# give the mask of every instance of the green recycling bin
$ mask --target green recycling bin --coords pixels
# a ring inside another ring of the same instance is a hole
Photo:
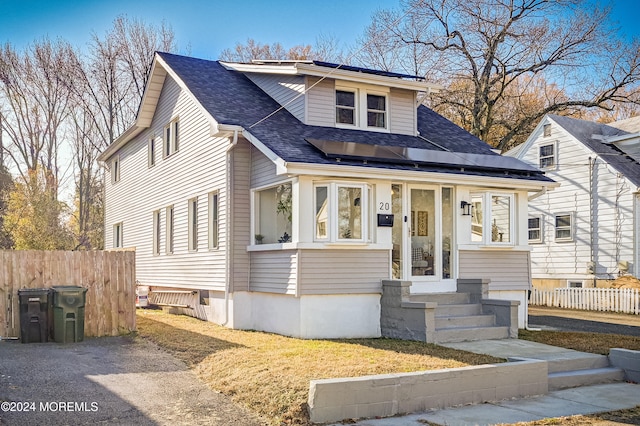
[[[84,322],[85,302],[87,289],[79,286],[53,286],[52,291],[53,331],[53,340],[58,343],[78,342],[83,341],[84,335]]]
[[[49,336],[49,310],[50,294],[49,289],[18,289],[20,316],[20,337],[22,343],[41,343],[48,342]]]

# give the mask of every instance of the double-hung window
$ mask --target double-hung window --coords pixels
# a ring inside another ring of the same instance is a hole
[[[554,168],[556,164],[555,149],[555,144],[549,144],[543,145],[539,147],[539,165],[541,169],[545,169]]]
[[[356,92],[341,90],[336,90],[336,123],[351,125],[356,125]]]
[[[559,242],[568,241],[573,241],[573,214],[568,213],[555,214],[555,240]]]
[[[148,167],[150,168],[154,166],[155,164],[155,138],[153,137],[149,139],[148,144]]]
[[[166,241],[165,240],[166,245],[165,250],[167,254],[172,254],[174,251],[174,207],[173,205],[166,208]]]
[[[198,247],[198,198],[191,198],[188,202],[188,246],[189,251],[197,251]]]
[[[386,97],[382,95],[367,94],[367,127],[386,128]]]
[[[330,182],[332,183],[320,183],[315,186],[314,199],[315,227],[315,240],[337,242],[364,241],[368,240],[370,233],[369,227],[370,223],[368,216],[371,209],[369,205],[371,201],[371,188],[366,184]]]
[[[175,119],[165,126],[163,133],[163,157],[165,158],[173,154],[178,151],[179,147],[179,123],[178,119]]]
[[[111,166],[111,179],[112,183],[116,183],[120,181],[120,167],[121,169],[119,155],[117,155],[112,159]]]
[[[153,212],[153,255],[159,255],[160,253],[161,226],[161,219],[160,210],[158,210]]]
[[[537,216],[532,216],[528,218],[528,237],[529,243],[542,243],[542,216],[536,215]]]
[[[471,194],[472,213],[471,238],[472,242],[480,243],[490,245],[514,245],[514,194],[503,194],[486,192]]]
[[[219,197],[219,192],[213,192],[209,194],[208,207],[208,217],[209,221],[208,226],[208,248],[213,249],[218,248],[219,242],[218,226],[219,218],[219,205],[218,201]]]
[[[353,88],[347,87],[337,87],[335,93],[335,103],[336,125],[344,127],[355,127],[365,129],[381,131],[388,130],[389,126],[388,121],[388,93],[378,87],[361,85]]]
[[[116,248],[122,248],[123,246],[123,225],[121,221],[120,223],[114,224],[113,227],[113,247]]]

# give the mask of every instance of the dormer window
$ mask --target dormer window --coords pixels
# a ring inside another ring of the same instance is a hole
[[[336,90],[336,123],[345,124],[356,125],[355,104],[355,100],[356,96],[354,92],[340,90]]]
[[[369,94],[367,94],[367,125],[370,127],[386,128],[386,100],[385,96]]]
[[[360,85],[353,87],[345,85],[336,86],[335,95],[336,127],[353,127],[370,130],[379,131],[388,131],[389,126],[388,121],[388,89],[376,86]]]

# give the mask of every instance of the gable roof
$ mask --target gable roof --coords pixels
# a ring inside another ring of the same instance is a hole
[[[206,112],[220,125],[239,126],[287,163],[324,164],[336,164],[336,159],[327,156],[312,145],[308,140],[324,140],[393,147],[405,147],[450,154],[463,153],[473,163],[461,168],[459,164],[408,164],[387,159],[376,159],[372,162],[355,159],[340,160],[340,165],[448,173],[494,177],[549,183],[554,182],[538,170],[529,167],[519,160],[509,159],[517,162],[508,174],[499,165],[511,163],[492,151],[490,146],[425,106],[419,106],[417,115],[419,135],[415,136],[350,129],[305,125],[268,95],[241,72],[230,69],[219,62],[159,52],[157,54],[186,87]]]
[[[568,117],[556,115],[549,115],[550,118],[564,129],[576,139],[598,155],[611,166],[630,180],[635,186],[640,186],[640,164],[634,159],[614,144],[603,141],[603,138],[610,138],[630,134],[630,133],[606,124]]]

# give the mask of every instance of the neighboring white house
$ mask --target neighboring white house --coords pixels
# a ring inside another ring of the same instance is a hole
[[[546,115],[524,144],[507,153],[539,168],[548,176],[560,184],[560,188],[532,197],[529,203],[529,242],[532,248],[531,264],[534,287],[542,288],[575,287],[594,287],[598,280],[613,279],[625,273],[638,277],[639,235],[637,217],[639,205],[638,191],[640,184],[640,117],[608,124],[604,124],[555,115]]]
[[[420,104],[425,92],[438,89],[418,77],[312,61],[269,61],[246,64],[210,61],[158,52],[135,123],[100,156],[109,169],[106,181],[106,248],[133,247],[136,251],[137,279],[157,292],[182,290],[197,293],[190,305],[199,317],[235,328],[263,330],[307,338],[380,336],[381,279],[412,281],[411,293],[455,292],[458,278],[490,278],[489,295],[495,299],[520,300],[519,325],[525,326],[527,293],[531,285],[527,236],[527,197],[555,184],[538,170],[515,159],[495,154],[487,144]],[[472,215],[461,205],[472,203]]]

